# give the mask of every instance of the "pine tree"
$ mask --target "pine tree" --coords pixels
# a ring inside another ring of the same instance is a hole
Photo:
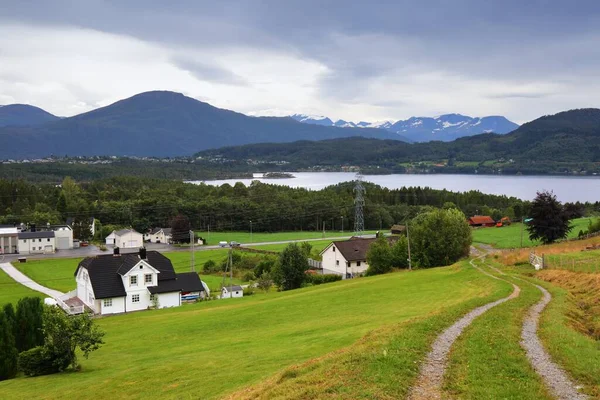
[[[25,351],[44,343],[43,324],[43,305],[39,297],[26,297],[19,300],[15,318],[16,325],[15,330],[15,335],[16,345],[18,352]]]
[[[552,192],[543,191],[537,193],[536,197],[532,203],[530,209],[530,216],[531,220],[528,224],[527,228],[530,240],[541,240],[543,244],[549,244],[566,237],[572,228],[569,223],[569,213],[565,211],[563,206]]]
[[[0,312],[0,381],[3,380],[10,379],[16,376],[18,368],[18,352],[15,343],[15,339],[10,321],[4,312]]]

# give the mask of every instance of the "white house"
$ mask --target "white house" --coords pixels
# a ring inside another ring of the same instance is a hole
[[[144,240],[153,243],[169,243],[172,241],[171,228],[156,228],[149,232],[144,235]]]
[[[106,245],[113,245],[122,248],[138,248],[143,247],[143,235],[140,233],[132,229],[123,229],[118,231],[114,231],[106,237]]]
[[[18,228],[13,226],[0,226],[0,254],[13,254],[18,252]]]
[[[185,300],[196,299],[204,296],[204,287],[198,275],[193,272],[176,274],[170,260],[156,251],[151,251],[141,248],[139,253],[119,254],[119,250],[115,248],[115,255],[103,255],[86,258],[80,262],[75,273],[77,285],[76,292],[72,295],[77,297],[89,308],[96,313],[101,315],[144,310],[150,308],[162,308],[178,306]]]
[[[55,231],[36,231],[34,232],[22,232],[18,233],[18,250],[19,254],[43,254],[54,253],[56,248],[55,237]]]
[[[368,268],[368,264],[366,260],[366,255],[370,245],[378,239],[372,238],[359,238],[355,237],[345,241],[334,241],[321,252],[323,273],[326,274],[335,274],[342,275],[343,279],[350,278],[364,274]],[[390,237],[386,239],[392,241],[396,241],[398,237]]]
[[[73,244],[73,231],[71,227],[67,225],[59,225],[57,226],[53,226],[52,228],[55,234],[56,248],[58,250],[69,249],[73,249],[74,245]]]
[[[223,287],[222,290],[221,299],[228,298],[236,298],[243,297],[243,289],[241,286],[237,285],[231,285],[233,286]]]

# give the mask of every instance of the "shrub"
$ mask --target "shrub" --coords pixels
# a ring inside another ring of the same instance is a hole
[[[107,247],[103,244],[100,244],[99,246],[99,250],[102,251],[107,251]]]
[[[5,312],[0,312],[0,381],[3,380],[13,378],[16,374],[18,370],[17,364],[18,358],[18,352],[15,345],[15,340],[13,332],[13,326]]]
[[[38,346],[20,353],[18,358],[19,368],[26,376],[37,376],[50,374],[58,372],[64,368],[61,369],[61,364],[55,361],[55,357],[42,346]]]
[[[309,282],[315,285],[317,285],[339,281],[342,279],[342,276],[337,274],[307,274],[307,282]]]
[[[260,277],[263,273],[270,273],[276,261],[272,258],[266,258],[259,262],[254,268],[254,274],[256,277]]]
[[[246,272],[245,272],[242,278],[242,279],[244,282],[248,282],[254,280],[255,278],[255,276],[253,272],[252,271],[248,271]]]
[[[243,289],[244,296],[249,296],[255,294],[255,288],[251,285]]]
[[[209,260],[205,262],[203,266],[203,272],[206,273],[212,273],[219,272],[219,268],[214,260]]]
[[[268,273],[264,272],[265,273],[262,273],[258,279],[257,284],[257,288],[258,288],[266,292],[268,292],[272,286],[273,285],[273,281],[271,277]]]
[[[44,343],[43,322],[43,314],[44,310],[42,302],[39,297],[26,297],[19,300],[15,317],[15,338],[17,351],[21,352],[43,344]]]

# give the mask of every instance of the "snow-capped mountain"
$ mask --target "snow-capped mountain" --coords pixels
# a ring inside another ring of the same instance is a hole
[[[448,114],[435,117],[412,117],[406,120],[392,121],[367,122],[363,121],[356,123],[350,121],[340,120],[333,122],[330,118],[323,116],[315,116],[299,114],[295,114],[290,117],[300,122],[328,126],[359,128],[375,128],[384,129],[395,133],[414,142],[424,142],[436,140],[443,141],[451,141],[457,138],[491,132],[499,134],[509,133],[520,126],[501,116],[476,117],[475,118],[458,114]]]

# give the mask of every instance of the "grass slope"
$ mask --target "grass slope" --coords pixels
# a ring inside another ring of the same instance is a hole
[[[15,305],[17,304],[19,299],[23,297],[42,297],[43,294],[32,290],[16,282],[2,270],[0,270],[0,307],[7,303],[12,303]]]
[[[521,247],[521,223],[514,223],[509,226],[498,228],[494,227],[488,228],[481,228],[473,229],[472,235],[474,243],[482,243],[491,245],[497,248],[517,248]],[[581,230],[587,230],[590,218],[579,218],[571,221],[573,228],[569,234],[569,238],[576,238]],[[523,228],[523,247],[539,246],[540,242],[530,240],[525,226]]]
[[[233,231],[231,232],[206,232],[208,231],[197,232],[197,236],[207,239],[209,245],[214,245],[221,241],[235,241],[243,244],[250,243],[257,243],[294,240],[314,239],[353,236],[351,229],[344,232],[336,231],[325,231],[324,236],[322,231],[296,231],[269,233],[259,232],[254,232],[251,237],[250,232]],[[377,231],[366,231],[365,234],[373,234]],[[335,222],[340,224],[340,221]]]
[[[551,399],[541,380],[531,366],[524,351],[519,345],[523,319],[529,308],[539,301],[541,297],[540,291],[530,284],[513,280],[521,289],[520,296],[494,308],[478,318],[468,327],[458,339],[451,351],[445,385],[445,389],[453,398],[468,399],[496,398],[503,399]]]
[[[207,302],[177,308],[115,316],[98,320],[99,325],[106,331],[106,345],[83,362],[83,371],[35,378],[20,378],[0,383],[0,390],[6,398],[87,398],[91,392],[98,399],[151,397],[168,398],[217,398],[255,383],[287,367],[351,345],[369,332],[387,325],[403,323],[501,291],[507,292],[507,285],[492,280],[469,268],[454,267],[389,274],[384,276],[350,280],[287,292],[251,296],[236,300]]]

